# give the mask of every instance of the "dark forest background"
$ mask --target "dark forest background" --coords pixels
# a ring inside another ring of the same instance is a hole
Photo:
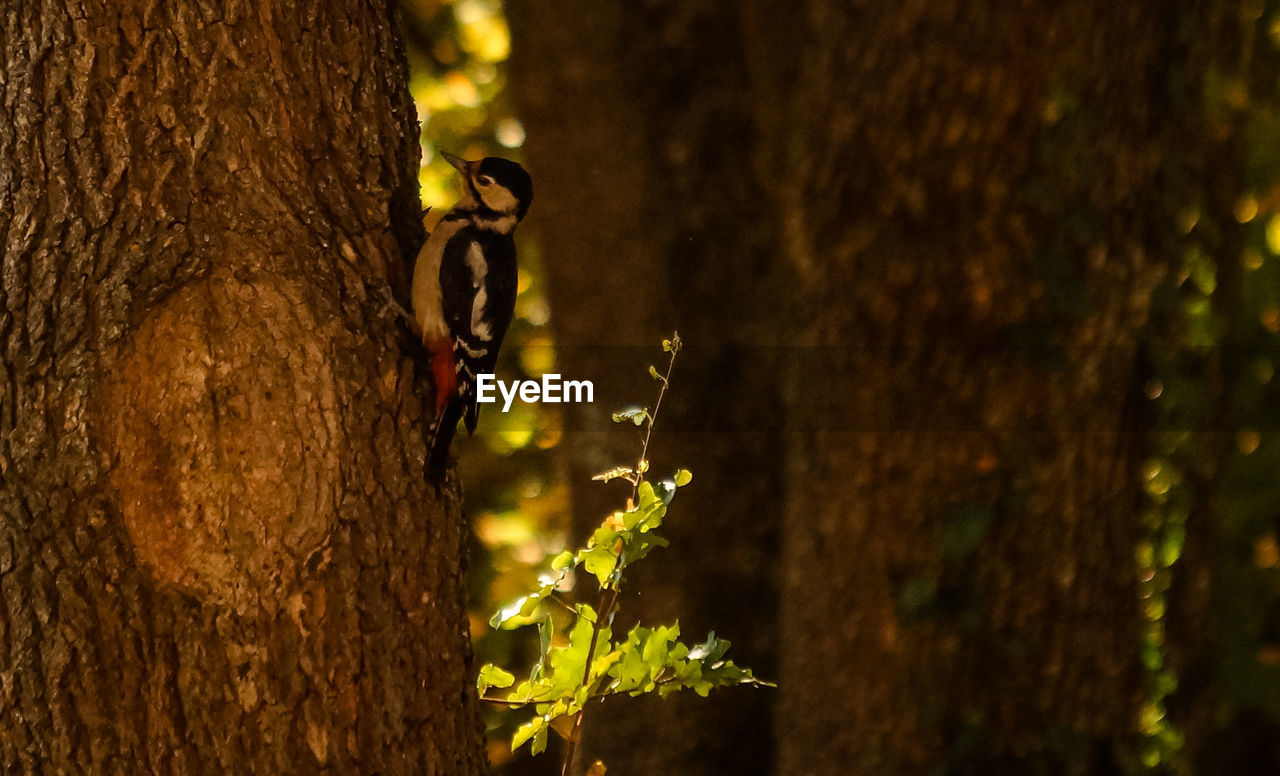
[[[512,756],[508,741],[519,720],[470,690],[482,661],[522,671],[538,657],[536,638],[487,627],[490,612],[529,589],[559,550],[581,545],[628,494],[591,477],[639,454],[635,427],[611,422],[612,411],[652,400],[661,341],[678,330],[684,342],[650,452],[653,474],[693,470],[661,528],[672,545],[628,569],[617,633],[637,619],[732,640],[731,657],[777,685],[591,705],[574,774],[717,774],[1280,774],[1280,3],[1267,0],[899,0],[510,0],[8,1],[0,4],[0,773],[9,774],[541,774],[558,772],[557,757]],[[459,191],[442,153],[513,156],[533,173],[537,197],[521,229],[518,314],[498,366],[503,379],[555,373],[595,382],[595,403],[485,408],[479,435],[457,441],[458,473],[439,484],[422,476],[434,397],[421,348],[392,303],[408,301],[412,256]]]
[[[551,553],[587,534],[618,498],[590,476],[634,455],[635,435],[608,423],[609,412],[648,396],[644,371],[673,327],[687,342],[654,455],[656,469],[689,466],[697,477],[668,523],[673,547],[633,583],[623,614],[729,637],[738,661],[779,682],[778,691],[729,690],[707,699],[612,701],[588,720],[587,751],[618,773],[1280,773],[1280,409],[1274,377],[1280,319],[1280,3],[1035,3],[498,2],[409,3],[414,93],[423,127],[425,196],[446,207],[454,193],[439,150],[508,154],[528,165],[538,198],[523,232],[521,316],[500,366],[508,377],[554,370],[596,382],[596,405],[489,413],[485,430],[460,453],[473,525],[473,632],[481,658],[520,663],[532,646],[484,628],[487,611],[521,591]],[[512,722],[492,716],[490,756],[502,773],[550,772],[557,766],[510,758],[502,738]]]

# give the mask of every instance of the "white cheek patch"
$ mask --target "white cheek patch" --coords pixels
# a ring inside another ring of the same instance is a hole
[[[515,198],[508,189],[499,185],[491,185],[487,187],[479,188],[481,198],[486,206],[498,213],[505,214],[515,213],[518,204]]]
[[[471,333],[476,337],[483,340],[488,340],[492,338],[492,332],[486,316],[487,296],[485,281],[487,274],[487,265],[479,244],[472,243],[465,257],[472,276],[472,281],[475,294],[473,301],[471,316]]]

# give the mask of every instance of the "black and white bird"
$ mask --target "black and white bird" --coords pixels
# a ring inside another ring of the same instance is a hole
[[[463,417],[469,434],[475,430],[478,419],[475,384],[476,375],[494,372],[500,345],[513,317],[518,281],[514,230],[527,212],[533,197],[531,177],[517,162],[490,156],[474,163],[446,153],[442,156],[463,175],[464,195],[436,226],[416,258],[412,293],[414,315],[426,347],[430,350],[437,400],[428,472],[442,472],[458,420]]]

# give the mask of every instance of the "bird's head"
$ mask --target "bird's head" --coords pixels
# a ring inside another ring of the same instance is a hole
[[[533,198],[533,190],[531,177],[520,164],[500,157],[487,157],[478,161],[467,161],[448,153],[443,153],[443,157],[462,174],[469,195],[486,208],[503,216],[514,217],[518,222],[526,214]]]

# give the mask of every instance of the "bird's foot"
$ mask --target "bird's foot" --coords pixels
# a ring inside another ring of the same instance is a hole
[[[388,286],[383,286],[375,294],[382,299],[383,304],[377,314],[378,319],[384,317],[390,313],[403,320],[409,328],[415,335],[420,337],[418,322],[411,313],[394,298]]]

